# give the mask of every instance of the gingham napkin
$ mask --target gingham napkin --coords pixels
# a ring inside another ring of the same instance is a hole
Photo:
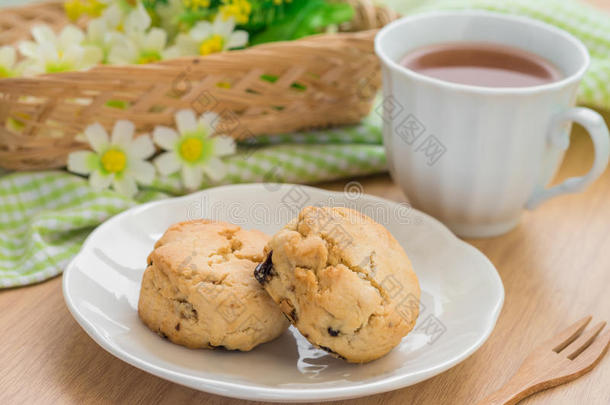
[[[46,171],[48,172],[0,174],[0,288],[27,285],[47,279],[61,273],[71,258],[76,254],[87,235],[99,224],[116,214],[141,202],[163,198],[182,192],[178,182],[157,182],[152,187],[140,191],[135,199],[126,198],[111,190],[95,192],[84,178],[62,171]],[[256,141],[266,145],[251,151],[247,149],[225,160],[230,170],[223,183],[266,182],[278,182],[311,183],[339,178],[368,174],[385,170],[385,158],[378,127],[369,132],[364,125],[317,133],[313,132],[294,135],[292,139],[287,135]],[[327,144],[311,144],[314,140],[332,142]],[[291,144],[281,144],[288,140]]]
[[[94,192],[83,178],[61,171],[10,174],[0,171],[0,288],[26,285],[44,280],[60,273],[78,250],[86,236],[99,224],[114,215],[140,202],[162,198],[183,192],[178,181],[158,181],[151,187],[142,191],[132,200],[111,191]],[[335,129],[257,138],[240,149],[240,153],[225,160],[230,170],[223,183],[258,182],[283,182],[308,183],[373,173],[385,170],[385,157],[381,143],[381,121],[375,109],[360,125]],[[563,28],[580,38],[587,46],[592,56],[592,63],[580,89],[579,102],[600,108],[610,109],[610,16],[588,6],[568,0],[439,0],[427,2],[416,9],[398,10],[404,14],[437,9],[479,8],[534,17]],[[394,0],[394,4],[413,5],[413,1]]]

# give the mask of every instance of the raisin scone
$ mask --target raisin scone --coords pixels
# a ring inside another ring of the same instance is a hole
[[[281,312],[253,276],[254,269],[264,258],[264,247],[270,237],[259,231],[242,229],[238,226],[227,223],[204,220],[196,220],[172,225],[156,243],[154,249],[148,258],[148,265],[143,277],[138,308],[140,318],[152,330],[173,342],[191,348],[224,348],[230,350],[248,351],[260,344],[276,338],[288,327],[288,323]]]
[[[363,214],[347,208],[307,207],[283,229],[273,236],[265,249],[267,257],[255,270],[255,276],[291,322],[313,344],[337,357],[356,363],[368,362],[387,354],[414,327],[419,311],[420,286],[407,255],[392,235],[382,226]]]

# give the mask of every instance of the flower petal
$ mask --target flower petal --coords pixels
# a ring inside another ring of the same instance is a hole
[[[89,143],[95,152],[100,153],[104,152],[109,145],[109,138],[107,133],[103,126],[98,123],[88,126],[85,130],[85,135]]]
[[[95,46],[85,46],[81,55],[80,66],[81,69],[85,69],[96,65],[102,61],[103,57],[103,51],[99,48]]]
[[[180,48],[176,45],[169,47],[165,50],[162,53],[162,58],[166,60],[169,59],[173,59],[178,58],[183,55],[182,54]]]
[[[155,152],[155,148],[153,142],[148,134],[144,134],[136,137],[129,145],[127,148],[128,155],[132,158],[139,159],[146,159],[152,156]]]
[[[212,135],[216,130],[216,127],[219,121],[219,115],[215,113],[211,112],[206,112],[200,117],[199,122],[200,125],[204,126],[208,132],[208,135]]]
[[[182,179],[184,184],[186,188],[191,190],[198,189],[201,185],[203,178],[203,170],[201,166],[184,165],[182,168]]]
[[[130,12],[126,19],[125,26],[125,31],[128,32],[140,31],[144,31],[150,26],[151,22],[151,18],[150,16],[140,1],[137,6],[134,10]]]
[[[235,27],[235,22],[233,16],[225,20],[219,13],[213,21],[213,32],[224,37],[228,37],[233,31]]]
[[[56,42],[57,38],[55,34],[51,28],[47,25],[37,25],[31,29],[32,36],[39,44],[47,42]]]
[[[202,41],[206,39],[212,35],[213,31],[212,24],[206,21],[200,21],[189,31],[189,36],[197,41]]]
[[[149,51],[156,51],[161,52],[165,48],[167,41],[167,36],[166,32],[162,29],[158,28],[153,28],[147,35],[143,44],[145,49]]]
[[[58,44],[61,49],[65,49],[72,45],[79,45],[84,41],[85,35],[80,29],[72,25],[67,25],[61,32],[58,38]]]
[[[223,180],[227,173],[226,166],[221,160],[213,156],[203,167],[205,173],[212,181],[217,182]]]
[[[180,34],[176,40],[176,45],[179,50],[181,56],[190,56],[199,55],[199,41],[184,34]]]
[[[113,180],[114,176],[113,174],[104,174],[99,170],[95,170],[89,178],[89,182],[92,187],[97,191],[103,190],[108,188]]]
[[[197,128],[197,120],[195,114],[192,110],[179,110],[175,115],[175,119],[179,134],[184,134],[188,132],[195,131]]]
[[[229,40],[227,42],[225,46],[226,50],[227,49],[242,47],[246,46],[248,42],[248,33],[245,31],[239,30],[230,34]]]
[[[137,193],[138,189],[135,179],[131,176],[125,173],[119,177],[115,177],[112,183],[114,190],[123,195],[129,197],[133,197]]]
[[[118,2],[113,2],[102,12],[102,19],[108,24],[108,28],[112,28],[115,29],[123,22],[123,18],[124,14],[122,9]]]
[[[13,69],[17,59],[16,51],[14,47],[10,46],[2,46],[0,49],[0,66],[9,69]]]
[[[96,43],[100,44],[103,40],[106,33],[108,29],[108,25],[104,19],[99,18],[93,20],[88,23],[87,29],[87,33],[86,38],[89,43]]]
[[[69,171],[80,174],[85,175],[92,173],[96,168],[95,162],[97,158],[97,154],[93,152],[89,151],[77,151],[69,154],[68,158],[67,167]]]
[[[213,136],[214,142],[214,154],[217,156],[223,156],[235,154],[236,148],[235,142],[233,138],[226,136]]]
[[[162,126],[158,126],[154,128],[153,136],[154,142],[158,145],[165,150],[173,150],[177,141],[179,137],[178,133],[173,129],[168,127]]]
[[[125,120],[120,120],[115,123],[112,134],[111,143],[112,145],[116,145],[121,147],[127,151],[132,141],[135,130],[135,125],[131,121]]]
[[[21,54],[26,57],[31,58],[37,58],[41,55],[39,55],[38,46],[35,42],[29,41],[23,41],[18,44],[18,48]]]
[[[138,53],[137,48],[130,39],[125,39],[125,41],[114,44],[111,48],[108,55],[108,62],[112,64],[135,64],[137,61],[137,57]]]
[[[180,170],[182,163],[174,152],[165,152],[155,158],[154,163],[157,169],[161,174],[166,176],[174,173]]]
[[[33,59],[27,59],[18,63],[15,70],[18,76],[31,76],[45,73],[44,72],[44,67],[40,64],[36,63]]]
[[[138,183],[146,185],[150,184],[154,181],[155,175],[155,169],[153,165],[149,162],[137,159],[130,162],[129,173],[131,175],[135,178]]]
[[[72,67],[72,69],[79,69],[80,71],[81,66],[81,62],[83,58],[84,50],[81,46],[73,44],[65,48],[63,53],[61,53],[61,59],[58,55],[58,59],[62,60],[66,64]]]

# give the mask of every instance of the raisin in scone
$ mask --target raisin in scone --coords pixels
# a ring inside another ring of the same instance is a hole
[[[355,363],[368,362],[387,354],[414,327],[419,311],[420,286],[407,255],[392,235],[382,226],[363,214],[346,208],[306,207],[283,229],[273,236],[266,248],[267,259],[255,269],[255,276],[289,319],[310,342],[336,356]]]
[[[156,243],[154,249],[148,258],[148,265],[143,277],[138,308],[140,318],[152,330],[173,342],[191,348],[219,348],[247,351],[262,343],[275,339],[289,326],[281,312],[253,276],[254,267],[264,259],[263,249],[270,237],[256,230],[249,231],[228,223],[205,220],[196,220],[172,225]]]

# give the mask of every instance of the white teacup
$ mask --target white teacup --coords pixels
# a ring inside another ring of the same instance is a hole
[[[481,11],[456,11],[420,14],[395,21],[382,29],[376,37],[375,49],[382,62],[383,90],[384,143],[391,174],[406,194],[412,205],[440,219],[459,235],[466,237],[486,237],[504,233],[516,226],[524,208],[533,209],[545,200],[561,194],[581,191],[601,175],[609,161],[609,134],[603,119],[598,113],[586,108],[574,108],[577,87],[589,64],[588,51],[581,42],[567,33],[547,24],[526,18]],[[547,84],[529,87],[497,88],[457,84],[425,76],[401,66],[400,61],[410,51],[423,46],[453,41],[490,42],[516,47],[544,57],[562,71],[563,79]],[[595,158],[592,169],[585,176],[569,179],[557,186],[545,188],[554,175],[569,144],[569,136],[572,120],[587,128],[595,146]]]

